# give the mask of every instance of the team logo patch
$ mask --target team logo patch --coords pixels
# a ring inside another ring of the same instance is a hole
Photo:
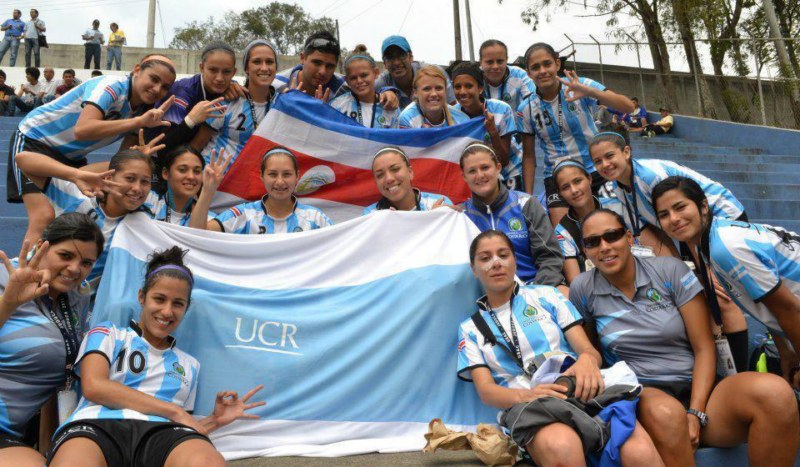
[[[378,118],[378,122],[381,124],[385,124],[386,122],[386,118],[383,116],[381,116]]]
[[[510,102],[511,99],[511,95],[508,93],[507,93],[502,96],[502,100],[506,102]]]
[[[577,108],[575,104],[574,103],[570,103],[568,106],[569,110],[573,112],[575,112]]]
[[[173,364],[173,368],[176,372],[182,376],[185,376],[185,371],[184,367],[177,362],[174,362]]]
[[[293,230],[293,232],[301,232],[303,231],[302,227],[298,226],[296,226]]]
[[[174,103],[184,108],[188,108],[189,105],[188,102],[183,99],[177,97],[174,99]]]
[[[528,305],[526,309],[522,312],[525,317],[530,317],[535,316],[538,314],[538,310],[536,309],[532,306]]]
[[[458,350],[459,352],[463,351],[466,345],[466,343],[465,339],[461,339],[461,340],[458,345]]]
[[[654,288],[649,288],[646,293],[646,296],[651,302],[656,303],[660,302],[662,297],[660,293]]]
[[[511,230],[516,231],[521,231],[522,229],[522,223],[519,219],[514,217],[509,220],[508,225]]]

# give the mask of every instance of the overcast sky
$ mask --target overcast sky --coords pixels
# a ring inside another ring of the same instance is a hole
[[[295,0],[297,4],[315,16],[327,16],[339,20],[342,45],[351,49],[356,43],[364,43],[375,57],[380,55],[380,43],[385,36],[398,33],[406,36],[411,44],[416,59],[437,63],[446,63],[454,57],[454,42],[452,0]],[[540,41],[550,42],[557,50],[569,45],[565,32],[576,42],[591,42],[590,33],[600,41],[607,40],[604,18],[579,17],[595,13],[595,0],[586,0],[591,8],[583,9],[583,0],[571,0],[569,10],[555,12],[549,22],[543,21],[536,33],[519,18],[527,0],[504,0],[501,5],[495,0],[471,0],[474,41],[476,50],[482,41],[491,38],[503,40],[509,47],[511,57],[522,55],[529,44]],[[148,0],[47,0],[26,5],[18,1],[0,0],[0,6],[7,9],[9,18],[12,8],[22,8],[24,19],[28,20],[28,8],[36,6],[47,25],[49,42],[81,44],[80,36],[96,17],[101,23],[101,29],[107,37],[109,22],[116,21],[127,35],[129,46],[146,46]],[[194,20],[203,20],[209,16],[220,17],[228,10],[240,11],[266,4],[268,0],[162,0],[157,12],[155,45],[162,48],[171,41],[175,28]],[[613,58],[613,46],[603,48],[604,63],[629,64],[632,55],[622,54]],[[580,46],[578,57],[579,61],[598,61],[595,46]],[[633,32],[641,27],[634,18],[621,16],[621,24]],[[465,25],[463,31],[464,58],[469,58]],[[642,47],[643,64],[650,64],[649,53]],[[466,23],[462,0],[462,25]]]

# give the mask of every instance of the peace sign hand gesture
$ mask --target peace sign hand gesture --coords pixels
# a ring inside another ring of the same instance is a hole
[[[240,400],[236,391],[224,391],[217,393],[213,415],[215,423],[217,428],[224,426],[238,419],[259,419],[257,415],[244,413],[254,408],[266,405],[264,401],[247,404],[249,399],[263,388],[263,385],[259,385],[248,392]]]
[[[151,128],[161,126],[170,126],[171,122],[163,120],[164,115],[174,102],[175,96],[173,95],[160,106],[149,110],[142,115],[138,117],[139,125],[140,128]]]
[[[564,94],[567,102],[574,102],[584,97],[596,98],[597,89],[591,87],[580,82],[578,75],[573,71],[569,70],[565,70],[565,74],[568,79],[562,78],[558,78],[567,89],[566,89]]]
[[[46,269],[38,270],[39,264],[49,248],[49,242],[44,242],[36,250],[29,262],[27,257],[31,248],[31,241],[25,239],[19,254],[18,267],[15,269],[6,254],[0,250],[0,257],[7,271],[9,277],[4,292],[0,297],[0,326],[9,316],[3,319],[3,314],[14,310],[21,305],[37,298],[49,292],[50,271]]]
[[[224,178],[225,173],[232,159],[232,155],[223,158],[224,149],[220,149],[218,155],[216,150],[212,150],[211,160],[209,164],[207,164],[203,172],[203,191],[210,190],[211,194],[215,192]]]
[[[138,138],[139,144],[130,147],[130,149],[139,151],[148,156],[156,155],[158,151],[159,151],[165,148],[165,144],[158,144],[165,136],[165,134],[160,134],[154,138],[148,143],[145,143],[144,133],[144,129],[140,129],[138,134]]]

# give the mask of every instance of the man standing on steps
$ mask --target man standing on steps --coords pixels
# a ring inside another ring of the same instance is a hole
[[[416,72],[428,64],[414,61],[410,45],[405,37],[396,35],[387,37],[382,44],[382,54],[385,70],[376,81],[376,88],[393,87],[399,91],[400,109],[404,108],[412,102],[413,86],[413,80]],[[448,104],[454,105],[456,101],[450,80],[448,78],[446,92]]]
[[[5,21],[0,27],[0,31],[5,31],[5,35],[0,45],[0,63],[8,50],[11,49],[11,54],[9,64],[12,67],[16,65],[16,60],[20,42],[26,24],[20,20],[21,15],[21,11],[16,8],[13,12],[13,18]]]
[[[84,69],[89,69],[93,57],[94,60],[94,69],[100,69],[100,64],[101,46],[104,42],[104,36],[99,30],[100,22],[96,18],[92,23],[92,28],[86,30],[82,36],[82,38],[85,42],[85,56]]]
[[[43,34],[46,30],[45,22],[39,18],[39,13],[37,9],[30,9],[30,21],[26,22],[24,31],[25,43],[25,67],[31,67],[31,53],[33,51],[35,67],[40,68],[40,53],[39,36]]]

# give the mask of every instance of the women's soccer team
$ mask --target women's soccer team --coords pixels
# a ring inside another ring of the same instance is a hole
[[[457,377],[472,382],[483,403],[503,410],[541,398],[567,399],[564,385],[532,383],[527,366],[550,351],[573,357],[565,374],[576,379],[576,397],[587,401],[603,392],[601,370],[624,360],[642,386],[635,425],[618,453],[621,465],[693,466],[697,446],[731,447],[746,442],[751,465],[793,466],[800,440],[796,393],[800,386],[800,235],[778,227],[748,222],[744,207],[725,186],[672,161],[633,158],[630,136],[622,125],[599,133],[593,119],[599,104],[623,113],[635,110],[630,99],[565,68],[557,52],[545,42],[529,46],[519,67],[510,65],[507,45],[493,38],[481,44],[478,63],[461,62],[447,70],[415,61],[407,38],[392,35],[382,42],[383,73],[364,45],[343,58],[338,40],[326,31],[307,37],[298,66],[278,73],[278,50],[270,41],[259,39],[247,44],[237,71],[236,52],[224,43],[210,43],[202,50],[198,74],[179,80],[169,57],[145,55],[128,76],[102,76],[88,80],[57,99],[30,112],[20,123],[9,150],[8,201],[24,203],[29,223],[18,257],[0,256],[0,466],[225,465],[207,434],[238,419],[251,419],[258,387],[241,396],[231,390],[217,393],[213,413],[201,419],[192,416],[201,365],[171,337],[191,304],[194,275],[184,262],[185,251],[176,246],[152,253],[138,295],[140,314],[126,326],[107,322],[88,329],[94,291],[104,270],[114,230],[129,213],[142,212],[156,220],[191,228],[238,234],[290,233],[324,228],[334,223],[321,209],[304,204],[296,193],[301,174],[296,154],[280,145],[259,156],[259,174],[266,192],[261,199],[237,205],[218,203],[215,193],[244,146],[284,93],[295,89],[323,101],[358,125],[378,129],[436,128],[482,119],[486,135],[462,149],[460,167],[471,197],[455,207],[447,196],[414,187],[414,161],[399,147],[385,147],[368,156],[379,197],[363,211],[455,209],[468,217],[481,230],[469,249],[470,267],[485,291],[476,314],[484,318],[494,339],[486,338],[469,318],[459,325]],[[556,422],[512,437],[539,466],[586,465],[581,434],[568,424]],[[745,312],[768,327],[780,353],[782,375],[750,371]],[[86,155],[122,139],[121,148],[108,162],[90,163]],[[533,196],[537,151],[544,158],[543,196]],[[57,425],[56,405],[75,408],[52,434],[38,428]],[[493,342],[503,342],[518,358],[503,359]],[[717,358],[728,358],[734,368],[718,375]],[[238,70],[246,77],[242,85],[233,80]],[[542,319],[525,319],[533,308]],[[342,58],[344,75],[334,73]]]

